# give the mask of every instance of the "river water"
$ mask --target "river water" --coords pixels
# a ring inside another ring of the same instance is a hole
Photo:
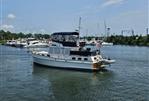
[[[32,61],[32,57],[30,53],[28,53],[26,49],[21,49],[3,46],[0,46],[0,101],[149,101],[149,47],[140,47],[120,46],[116,46],[104,47],[100,50],[105,57],[109,57],[116,60],[116,63],[111,65],[107,67],[107,71],[103,71],[96,73],[82,72],[76,71],[60,70],[56,69],[44,68],[43,66],[33,65]]]

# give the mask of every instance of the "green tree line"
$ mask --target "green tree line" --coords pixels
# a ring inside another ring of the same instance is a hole
[[[104,42],[105,41],[107,42],[111,42],[115,45],[130,45],[145,46],[149,46],[149,34],[144,36],[140,35],[125,36],[121,35],[113,35],[106,38],[104,38]],[[48,34],[33,34],[31,33],[25,34],[21,32],[19,33],[13,33],[9,31],[0,30],[0,43],[4,43],[7,40],[9,40],[21,38],[28,38],[33,37],[37,39],[49,39],[50,37],[50,35]],[[91,40],[92,38],[99,39],[103,39],[103,38],[99,37],[90,36],[86,37],[82,37],[88,40]]]
[[[25,34],[21,32],[17,33],[13,33],[9,31],[0,30],[0,43],[4,43],[6,40],[10,40],[15,39],[13,40],[20,38],[28,38],[33,37],[37,39],[44,39],[42,38],[46,39],[49,39],[50,35],[48,34],[33,34],[31,33]]]
[[[82,37],[82,39],[87,39],[89,41],[93,39],[94,37],[96,41],[97,40],[104,40],[102,41],[113,43],[115,45],[131,45],[136,46],[134,45],[139,46],[149,46],[149,34],[145,36],[139,35],[126,36],[120,35],[113,35],[106,38],[102,37],[98,37],[92,36]]]
[[[107,42],[111,42],[116,45],[130,45],[145,46],[149,46],[149,34],[145,36],[139,35],[126,36],[118,35],[113,36],[113,35],[109,37],[107,37],[105,41]]]

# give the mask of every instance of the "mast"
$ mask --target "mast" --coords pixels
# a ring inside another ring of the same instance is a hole
[[[105,19],[104,21],[104,25],[105,31],[105,35],[103,37],[105,38],[102,40],[105,40],[107,36],[107,27]]]
[[[97,36],[100,32],[99,33],[100,26],[99,28],[99,23],[97,23]],[[99,37],[100,37],[100,36],[99,35]]]
[[[146,33],[148,36],[149,32],[149,28],[146,28]]]
[[[81,18],[80,16],[79,21],[78,31],[80,34],[81,24]]]
[[[107,27],[105,19],[104,21],[104,25],[105,31],[105,36],[107,33]]]

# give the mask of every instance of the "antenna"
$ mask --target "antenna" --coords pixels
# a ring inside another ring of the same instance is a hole
[[[105,30],[105,34],[107,34],[107,28],[106,21],[104,19],[104,24]]]
[[[104,37],[103,40],[105,40],[107,39],[107,27],[105,19],[104,21],[105,33],[106,34],[102,36]]]
[[[111,28],[108,27],[107,30],[107,37],[111,36],[110,35],[110,32]]]
[[[149,28],[146,28],[146,33],[148,36],[149,32]]]
[[[81,18],[80,16],[79,21],[78,31],[80,34],[81,24]]]

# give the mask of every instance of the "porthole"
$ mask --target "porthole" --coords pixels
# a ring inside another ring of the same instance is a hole
[[[84,58],[85,61],[89,60],[87,59],[89,58]]]
[[[72,56],[72,60],[75,60],[77,58],[73,57]]]
[[[51,55],[47,54],[48,57],[51,57],[49,56]]]
[[[81,60],[81,58],[78,58],[78,60]]]

